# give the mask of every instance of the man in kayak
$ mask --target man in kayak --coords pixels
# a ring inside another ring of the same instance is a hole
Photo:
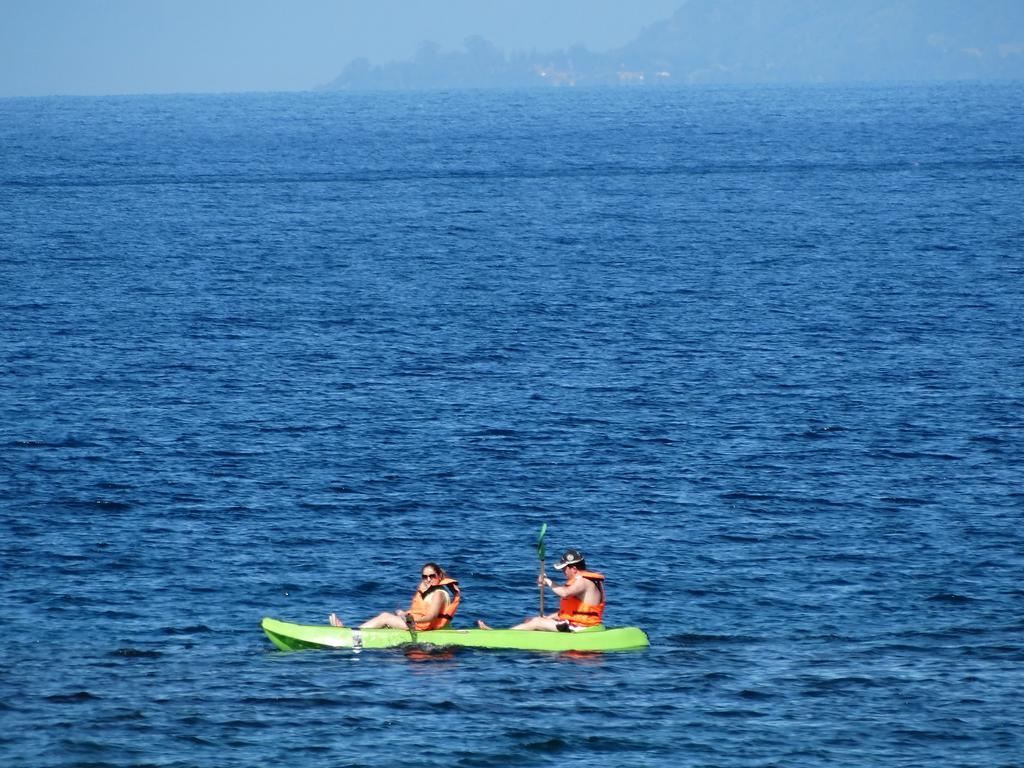
[[[383,612],[360,625],[359,629],[386,628],[404,629],[411,628],[420,631],[444,628],[449,624],[461,600],[461,593],[457,581],[451,579],[439,565],[429,561],[421,568],[421,579],[408,610],[400,609],[394,612]],[[335,613],[329,615],[330,624],[337,627],[345,626]]]
[[[538,576],[538,584],[548,587],[560,598],[559,612],[544,616],[535,616],[511,628],[515,630],[529,630],[571,632],[601,624],[605,605],[604,575],[588,571],[583,553],[573,548],[565,551],[561,559],[554,567],[565,572],[566,582],[561,586],[555,586],[550,578]],[[481,629],[492,629],[481,620],[476,625]]]

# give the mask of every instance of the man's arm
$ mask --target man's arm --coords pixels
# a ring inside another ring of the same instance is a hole
[[[578,578],[570,585],[556,586],[550,578],[545,577],[544,581],[546,585],[550,587],[555,594],[560,597],[581,596],[586,589],[586,582],[583,578]]]

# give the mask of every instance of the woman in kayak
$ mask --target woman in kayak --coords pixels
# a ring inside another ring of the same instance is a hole
[[[429,561],[421,568],[421,579],[408,610],[400,609],[394,612],[383,612],[360,625],[359,629],[383,628],[408,629],[410,625],[418,631],[423,631],[443,628],[449,624],[461,600],[461,593],[457,581],[451,579],[439,565]],[[333,612],[329,617],[330,624],[339,627],[345,626]]]
[[[517,630],[532,630],[569,632],[601,624],[605,605],[604,576],[599,573],[587,571],[584,555],[576,549],[568,549],[554,567],[565,572],[566,582],[563,586],[555,586],[550,578],[538,576],[538,584],[549,587],[561,599],[558,613],[532,617],[510,629]],[[479,629],[493,629],[482,621],[477,621]]]

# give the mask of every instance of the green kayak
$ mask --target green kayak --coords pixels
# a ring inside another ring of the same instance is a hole
[[[292,650],[326,648],[373,649],[394,647],[413,643],[441,647],[460,646],[478,648],[563,652],[571,651],[594,652],[634,650],[649,647],[649,639],[644,631],[636,627],[606,628],[602,626],[570,633],[514,630],[448,629],[417,632],[415,640],[409,631],[394,629],[371,629],[361,630],[357,628],[294,624],[266,617],[261,622],[262,628],[273,644],[281,650]]]

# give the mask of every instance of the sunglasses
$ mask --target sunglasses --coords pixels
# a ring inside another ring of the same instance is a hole
[[[426,580],[434,578],[438,576],[438,574],[436,573],[421,573],[421,578],[422,580]]]

